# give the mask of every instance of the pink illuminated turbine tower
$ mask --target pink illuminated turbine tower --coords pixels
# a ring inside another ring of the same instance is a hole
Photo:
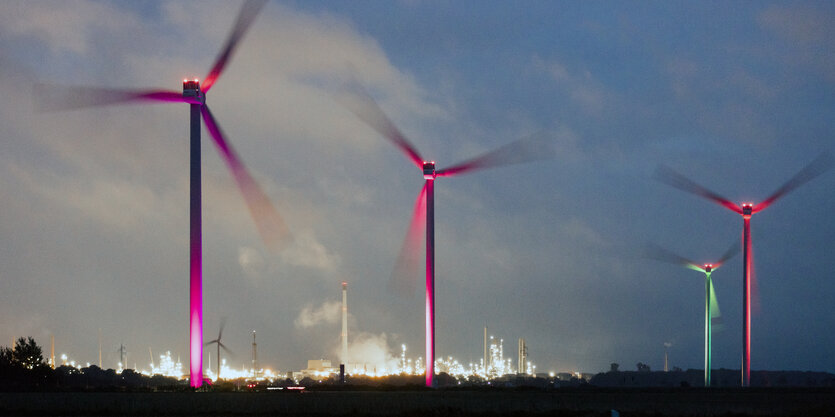
[[[265,4],[267,0],[248,0],[243,4],[233,28],[209,73],[201,85],[197,79],[184,79],[182,92],[162,90],[120,90],[104,88],[37,85],[35,91],[36,102],[41,110],[50,111],[146,101],[167,102],[184,102],[190,105],[190,280],[189,337],[190,383],[192,387],[199,387],[203,384],[202,367],[203,362],[202,287],[201,153],[201,118],[242,193],[261,236],[267,246],[277,250],[289,236],[286,226],[278,213],[247,170],[216,122],[206,103],[206,95],[223,71],[239,42]]]
[[[750,365],[751,345],[750,341],[751,309],[751,292],[752,246],[750,230],[750,220],[752,215],[764,210],[779,199],[798,187],[822,174],[832,166],[833,160],[829,152],[824,152],[785,183],[767,198],[758,204],[748,203],[742,203],[738,205],[712,191],[705,188],[666,166],[659,167],[655,174],[656,179],[669,185],[687,192],[703,197],[728,209],[743,216],[742,246],[743,250],[743,341],[741,375],[741,386],[746,387],[750,386]]]
[[[534,136],[518,140],[469,160],[444,169],[436,170],[435,163],[422,157],[417,150],[385,114],[371,97],[359,85],[353,85],[336,98],[340,103],[400,149],[414,166],[421,170],[425,183],[416,201],[409,230],[398,263],[408,262],[419,249],[419,231],[425,223],[425,344],[426,365],[425,372],[425,382],[427,387],[433,387],[435,348],[435,320],[434,285],[435,280],[434,237],[434,180],[439,177],[448,177],[494,167],[551,158],[554,152],[550,144]]]

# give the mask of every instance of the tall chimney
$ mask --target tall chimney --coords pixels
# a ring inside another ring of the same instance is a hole
[[[341,334],[342,348],[342,357],[341,359],[343,364],[347,364],[348,360],[348,345],[347,310],[348,310],[347,303],[347,282],[342,281],[342,330]]]
[[[485,324],[484,328],[483,339],[483,363],[484,371],[486,374],[489,367],[489,355],[488,357],[489,352],[488,345],[487,331],[487,327]]]
[[[518,355],[517,374],[526,374],[527,370],[527,347],[524,339],[519,337],[518,344]]]
[[[252,332],[253,337],[252,348],[252,362],[253,378],[257,379],[258,375],[257,364],[257,351],[256,336],[256,332],[254,329]]]

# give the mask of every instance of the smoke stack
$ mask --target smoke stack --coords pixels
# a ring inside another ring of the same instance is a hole
[[[257,378],[257,353],[256,334],[255,330],[253,330],[252,335],[253,335],[252,350],[252,364],[253,376],[256,380]]]
[[[483,341],[483,362],[484,372],[486,373],[489,366],[488,345],[487,332],[487,328],[486,324],[484,328]]]
[[[527,370],[527,365],[526,367],[527,359],[527,347],[524,339],[519,337],[518,344],[518,355],[517,374],[525,374]]]
[[[348,359],[348,343],[347,336],[348,338],[347,327],[347,282],[342,281],[342,331],[341,335],[342,347],[342,363],[347,365]]]

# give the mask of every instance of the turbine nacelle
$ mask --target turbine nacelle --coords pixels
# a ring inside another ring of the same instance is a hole
[[[753,213],[753,204],[751,203],[742,203],[741,205],[742,211],[742,215],[746,218],[750,218]]]
[[[433,161],[424,161],[423,164],[423,170],[424,178],[427,180],[434,180],[436,176],[435,167],[435,162]]]
[[[205,95],[201,92],[198,79],[189,80],[184,78],[183,83],[183,97],[187,99],[193,99],[188,102],[195,102],[201,104],[205,104]]]
[[[713,264],[704,264],[703,268],[706,273],[707,273],[711,272],[713,268]]]

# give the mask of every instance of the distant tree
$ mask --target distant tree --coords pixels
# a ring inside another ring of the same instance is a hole
[[[617,363],[611,363],[610,366],[610,372],[618,372],[619,370],[619,364]]]
[[[11,381],[15,379],[18,372],[14,363],[13,356],[13,349],[8,347],[0,347],[0,383],[7,381]]]
[[[457,380],[452,376],[445,372],[440,372],[434,377],[434,382],[437,387],[444,387],[453,386],[457,385]]]
[[[674,366],[672,370],[674,371],[672,372],[681,372],[683,371],[682,368],[675,366]]]
[[[0,347],[0,369],[4,369],[9,368],[13,366],[13,349],[8,347]]]
[[[32,370],[44,365],[44,359],[42,355],[42,349],[40,348],[32,337],[26,338],[22,337],[17,340],[16,345],[12,354],[12,359],[14,363],[26,369]]]
[[[147,378],[132,369],[125,369],[120,375],[120,385],[131,387],[136,387],[144,385],[144,380]]]
[[[5,347],[0,350],[0,383],[4,384],[13,389],[29,389],[36,386],[49,383],[53,374],[52,370],[44,361],[41,349],[32,337],[25,338],[21,337],[15,343],[14,349]]]
[[[637,370],[640,372],[649,372],[651,371],[650,366],[641,362],[640,362],[635,366],[637,366]]]
[[[479,375],[470,375],[467,377],[467,381],[469,384],[476,385],[482,385],[486,383],[485,379]]]
[[[308,387],[310,387],[316,384],[316,381],[312,379],[309,377],[304,377],[299,383],[298,385]]]

